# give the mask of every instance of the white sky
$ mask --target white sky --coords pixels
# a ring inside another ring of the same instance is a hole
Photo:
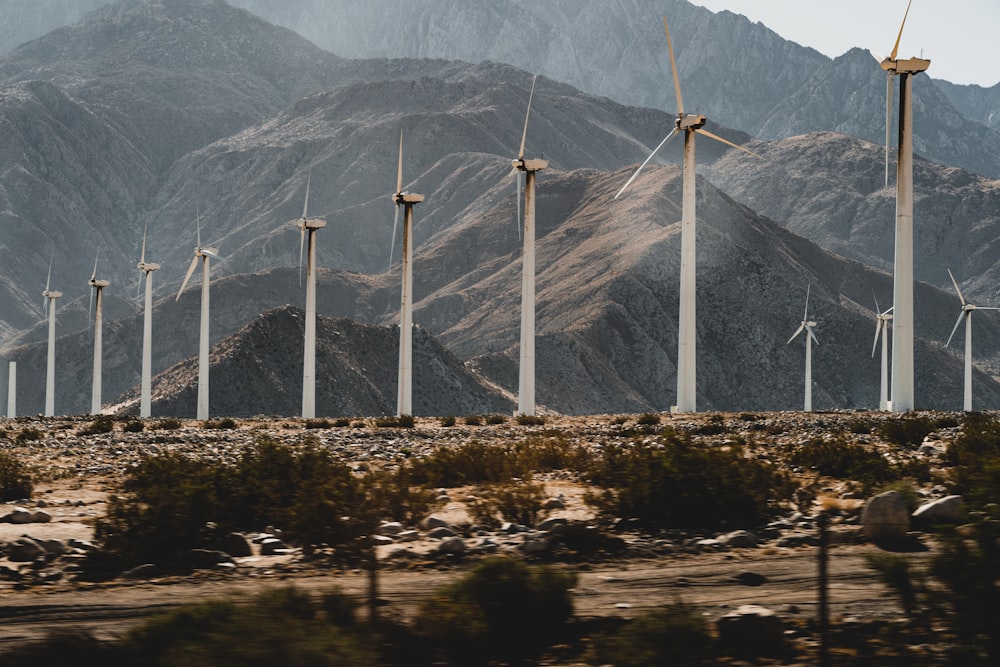
[[[855,46],[872,50],[886,57],[890,53],[906,8],[906,0],[690,0],[715,12],[726,9],[763,24],[785,38],[815,49],[831,57],[838,56]],[[988,87],[1000,80],[1000,0],[913,0],[897,57],[922,56],[932,61],[928,75],[960,84],[973,83]]]

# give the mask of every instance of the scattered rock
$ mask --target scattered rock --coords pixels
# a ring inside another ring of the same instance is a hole
[[[220,549],[230,556],[235,557],[247,557],[252,555],[252,548],[250,543],[245,536],[234,532],[227,535],[221,540]]]
[[[757,605],[744,605],[718,619],[716,624],[720,642],[736,655],[753,656],[763,655],[768,656],[782,652],[785,647],[784,628],[780,618],[770,609]]]
[[[930,526],[942,524],[961,524],[967,520],[963,497],[959,495],[951,495],[925,503],[912,513],[912,518],[915,524],[922,526]]]
[[[185,562],[194,569],[209,569],[214,567],[220,563],[232,562],[231,556],[224,552],[219,550],[201,549],[189,549],[185,555]]]
[[[891,543],[904,541],[909,528],[910,517],[905,497],[897,491],[889,491],[877,495],[869,499],[864,508],[861,519],[865,535],[871,541],[877,543]]]
[[[427,531],[440,527],[447,527],[449,526],[448,522],[441,518],[434,515],[430,515],[421,521],[418,526],[421,529]]]
[[[12,542],[8,543],[6,550],[8,559],[12,562],[31,562],[38,558],[46,555],[46,551],[43,546],[34,540],[28,537],[21,537]]]
[[[147,563],[136,566],[124,572],[120,576],[120,578],[127,579],[147,579],[155,577],[157,575],[158,569],[156,565]]]
[[[725,545],[731,548],[752,548],[758,546],[759,542],[757,536],[750,532],[745,530],[739,530],[719,537],[720,541]]]
[[[432,529],[428,532],[428,536],[435,539],[441,539],[455,536],[456,532],[448,526],[439,526]]]
[[[741,584],[749,586],[760,586],[767,582],[767,578],[765,576],[758,573],[746,571],[739,574],[734,577],[734,580]]]
[[[377,529],[377,534],[384,535],[394,536],[399,534],[404,531],[404,526],[399,522],[384,522]]]
[[[547,532],[552,531],[557,526],[564,526],[568,521],[562,517],[551,517],[540,522],[537,527],[538,531]]]
[[[442,540],[437,549],[438,552],[444,554],[461,554],[465,552],[467,548],[465,542],[461,537],[454,536],[452,537],[448,537]]]
[[[564,499],[560,497],[554,497],[546,500],[542,505],[543,509],[547,510],[564,509],[565,505]]]
[[[287,549],[286,545],[280,539],[273,537],[269,537],[261,541],[260,546],[260,555],[276,555],[278,551]]]

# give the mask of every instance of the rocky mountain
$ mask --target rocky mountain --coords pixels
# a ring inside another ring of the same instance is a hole
[[[23,43],[39,37],[55,29],[78,22],[88,13],[98,7],[107,4],[108,0],[0,0],[0,15],[3,19],[0,23],[0,54],[6,53]]]
[[[948,98],[951,103],[966,117],[984,124],[995,130],[1000,128],[1000,83],[987,87],[972,85],[959,85],[939,80],[934,83]]]
[[[251,416],[256,414],[295,415],[301,410],[302,383],[301,366],[304,315],[302,310],[286,306],[265,312],[241,330],[213,347],[210,362],[210,404],[213,414],[232,416]],[[398,328],[366,325],[347,319],[320,318],[317,322],[317,375],[316,400],[318,416],[362,416],[394,414],[396,406]],[[422,328],[414,331],[414,414],[419,415],[471,414],[497,412],[509,414],[515,406],[511,399],[470,371]],[[192,357],[156,375],[152,409],[158,415],[194,416],[197,406],[197,358]],[[121,400],[121,410],[134,413],[138,412],[138,394],[133,390]]]
[[[830,133],[812,133],[754,147],[765,159],[744,159],[735,151],[713,164],[710,170],[712,180],[737,200],[825,248],[869,265],[891,271],[894,258],[895,182],[895,154],[891,156],[889,187],[885,187],[883,147],[847,136]],[[1000,232],[1000,181],[988,179],[967,171],[916,159],[914,163],[914,277],[947,290],[953,289],[946,270],[950,267],[968,296],[981,300],[980,305],[1000,305],[1000,266],[997,261]]]

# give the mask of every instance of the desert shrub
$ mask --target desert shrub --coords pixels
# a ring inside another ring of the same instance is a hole
[[[738,420],[746,422],[753,422],[758,420],[761,417],[755,413],[743,412],[738,415]]]
[[[497,659],[515,662],[536,654],[559,637],[559,632],[573,615],[573,606],[570,590],[575,583],[575,575],[544,566],[530,566],[522,562],[505,558],[489,558],[459,580],[439,590],[422,605],[414,621],[416,632],[427,638],[452,658],[453,664],[478,665]]]
[[[846,430],[852,433],[860,435],[870,434],[874,429],[874,424],[871,419],[859,418],[855,418],[846,422],[845,426]]]
[[[308,594],[291,588],[261,592],[248,602],[218,601],[189,604],[149,620],[128,632],[121,643],[136,664],[161,665],[199,665],[252,667],[279,664],[294,667],[367,667],[379,662],[372,646],[377,644],[362,633],[345,629],[339,616],[331,617],[323,604],[317,604]]]
[[[405,466],[395,471],[374,471],[367,474],[362,481],[366,494],[367,515],[373,520],[383,519],[400,521],[406,524],[415,524],[432,510],[436,503],[436,493],[426,488],[421,487],[415,482],[413,471],[410,467]]]
[[[650,426],[657,425],[660,423],[661,419],[660,415],[656,413],[645,413],[640,415],[637,419],[637,425]]]
[[[489,485],[482,487],[476,492],[478,498],[469,508],[472,519],[478,524],[493,528],[500,526],[502,520],[524,526],[535,527],[545,499],[545,490],[543,485],[526,482]]]
[[[914,446],[919,445],[927,435],[939,429],[957,425],[956,421],[952,418],[934,419],[924,416],[908,416],[882,421],[875,430],[877,434],[892,444],[903,446],[909,445]]]
[[[99,415],[87,426],[79,431],[79,435],[89,435],[104,434],[112,432],[114,428],[115,420],[111,415]]]
[[[182,424],[181,420],[174,418],[166,418],[158,420],[150,427],[155,430],[177,430],[181,428]]]
[[[952,475],[953,483],[953,492],[964,495],[967,502],[977,506],[983,506],[993,503],[1000,503],[1000,421],[984,413],[969,413],[963,418],[961,434],[948,445],[945,456],[946,462],[955,468]]]
[[[517,414],[516,420],[519,425],[526,426],[537,426],[545,424],[545,417],[538,415]]]
[[[693,433],[700,435],[718,435],[728,431],[723,419],[722,415],[714,414],[707,417],[704,422],[694,429]]]
[[[659,667],[665,665],[680,667],[705,665],[712,652],[713,644],[707,621],[695,606],[681,602],[674,603],[646,613],[627,623],[616,633],[599,637],[595,643],[595,653],[600,663],[612,663],[619,667]]]
[[[380,428],[398,428],[401,426],[399,417],[395,416],[384,416],[375,418],[373,422],[375,427]]]
[[[31,442],[41,440],[42,434],[39,430],[29,427],[25,427],[19,431],[14,440],[19,444],[23,444],[27,442]]]
[[[506,423],[507,419],[504,415],[494,413],[485,416],[484,420],[487,425],[498,425]]]
[[[480,415],[476,415],[468,415],[463,418],[464,425],[477,426],[482,425],[483,421],[483,417]]]
[[[226,417],[227,418],[223,418],[212,420],[213,419],[205,420],[200,427],[207,430],[233,430],[237,428],[238,424],[234,419]]]
[[[524,474],[532,472],[547,472],[557,470],[572,470],[580,472],[586,471],[593,462],[593,456],[588,448],[571,442],[565,435],[558,432],[554,435],[532,435],[514,444],[513,449],[517,462],[518,469]]]
[[[476,441],[472,441],[459,447],[440,447],[424,458],[411,462],[413,478],[416,483],[428,486],[445,487],[454,487],[469,484],[506,482],[520,475],[522,471],[518,467],[516,458],[510,447],[494,444],[486,444]]]
[[[805,443],[794,447],[788,457],[788,464],[813,470],[822,475],[858,481],[867,489],[897,479],[898,475],[887,460],[878,452],[857,443],[848,442],[840,438],[828,439],[815,438]]]
[[[415,418],[413,415],[405,414],[399,416],[398,421],[399,427],[404,428],[413,428],[415,425]]]
[[[764,517],[769,500],[790,496],[793,485],[770,464],[746,458],[740,446],[720,448],[693,445],[687,438],[670,435],[660,445],[645,442],[605,447],[588,474],[589,480],[605,490],[588,496],[588,501],[606,515],[634,518],[648,528],[671,527],[712,527],[724,525],[753,525]]]
[[[33,478],[27,466],[11,454],[0,451],[0,501],[10,501],[30,498],[33,490]]]
[[[144,423],[140,420],[130,420],[125,423],[122,430],[128,433],[136,433],[144,431]]]
[[[611,423],[614,425],[623,425],[627,423],[628,419],[627,415],[617,415],[612,418]]]
[[[456,422],[456,418],[453,416],[442,416],[439,420],[439,422],[442,427],[450,427],[455,426]]]
[[[318,418],[320,419],[309,419],[305,420],[304,427],[307,429],[327,429],[331,427],[331,422],[326,419]]]

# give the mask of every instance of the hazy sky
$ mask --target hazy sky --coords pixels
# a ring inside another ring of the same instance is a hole
[[[873,50],[886,57],[890,53],[906,8],[906,0],[690,0],[695,4],[717,11],[726,9],[762,23],[784,37],[833,57],[840,55],[854,46]],[[989,87],[1000,81],[1000,0],[913,0],[897,57],[923,56],[933,61],[928,72],[932,77],[964,84],[973,83]]]

